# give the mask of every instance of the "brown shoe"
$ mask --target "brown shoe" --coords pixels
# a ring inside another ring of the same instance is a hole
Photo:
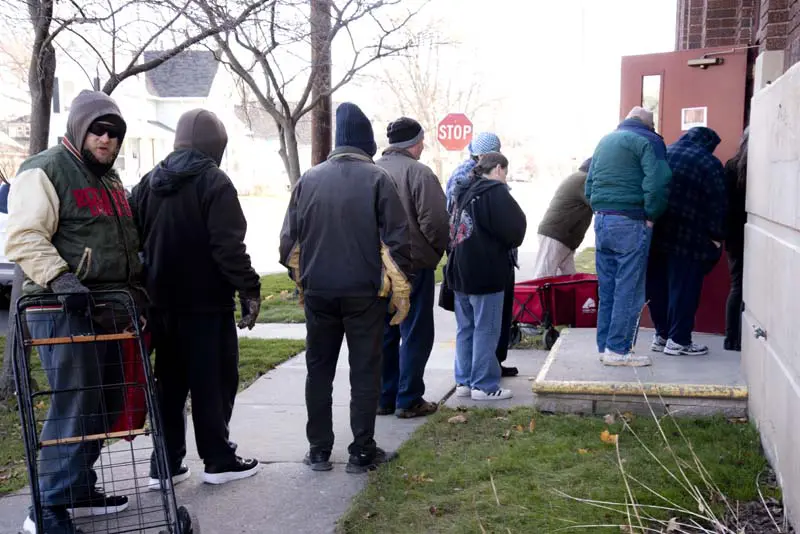
[[[438,410],[438,404],[425,401],[424,399],[421,399],[410,407],[405,409],[398,409],[394,414],[399,418],[411,418],[428,416],[434,413]]]

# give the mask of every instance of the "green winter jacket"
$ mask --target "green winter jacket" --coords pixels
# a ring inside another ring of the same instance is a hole
[[[615,212],[641,214],[648,220],[653,221],[657,220],[667,208],[669,193],[669,185],[672,174],[666,159],[666,149],[663,139],[637,119],[629,119],[622,122],[618,129],[601,139],[595,151],[586,181],[586,196],[595,212]]]

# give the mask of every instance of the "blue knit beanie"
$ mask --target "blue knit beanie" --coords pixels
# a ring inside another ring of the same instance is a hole
[[[477,156],[485,154],[489,152],[499,152],[501,148],[500,138],[496,134],[489,132],[483,132],[478,134],[477,134],[469,144],[469,151],[471,156]]]
[[[336,111],[336,119],[335,148],[346,146],[354,147],[362,150],[372,157],[376,154],[377,148],[371,123],[367,117],[357,105],[345,102],[341,104]]]

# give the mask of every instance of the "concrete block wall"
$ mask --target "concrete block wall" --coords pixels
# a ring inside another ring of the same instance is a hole
[[[800,425],[797,418],[800,405],[800,270],[800,65],[796,65],[781,77],[754,95],[751,108],[747,208],[749,214],[746,236],[744,283],[745,313],[743,319],[743,363],[749,389],[749,411],[760,430],[765,451],[776,470],[784,491],[784,498],[794,525],[800,524]],[[766,339],[754,336],[756,327],[766,332]]]

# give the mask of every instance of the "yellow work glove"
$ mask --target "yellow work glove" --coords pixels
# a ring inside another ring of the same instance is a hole
[[[300,282],[300,250],[299,245],[295,245],[290,254],[287,262],[291,272],[291,278],[293,279],[298,290],[298,304],[302,306],[304,302],[304,295],[302,286]]]
[[[382,244],[382,261],[387,275],[391,283],[391,293],[389,311],[393,316],[389,325],[396,326],[402,323],[406,318],[410,309],[410,297],[411,287],[407,278],[397,266],[392,258],[387,246]]]

